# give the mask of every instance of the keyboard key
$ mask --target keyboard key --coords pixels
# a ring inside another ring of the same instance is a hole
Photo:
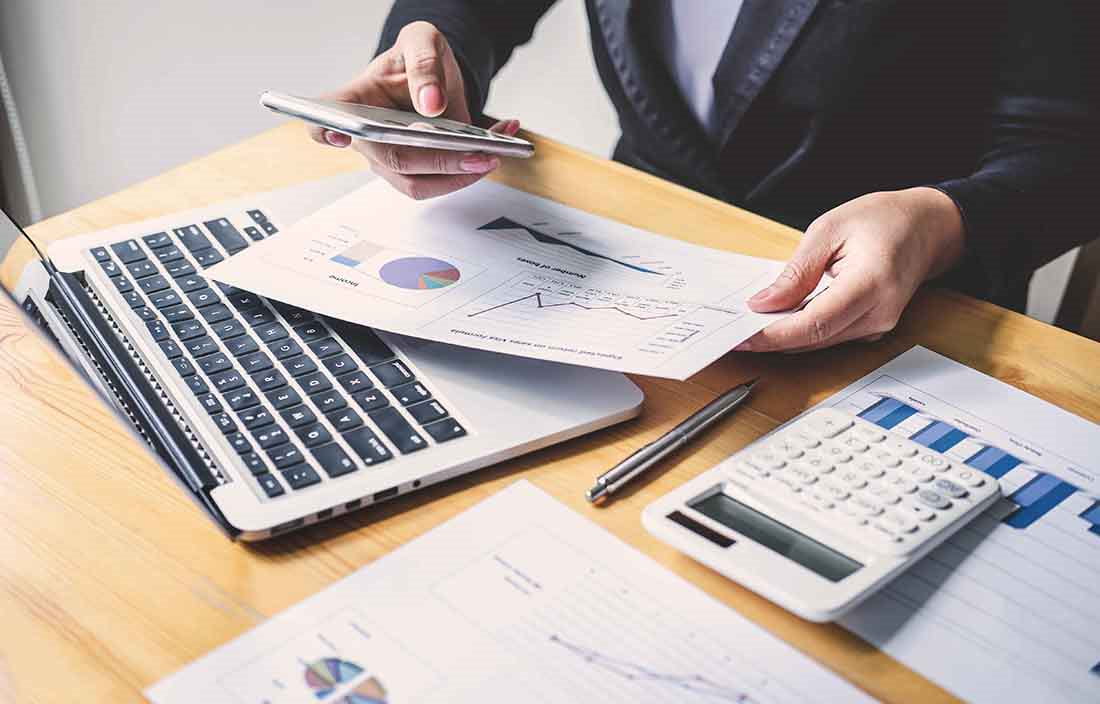
[[[314,320],[315,316],[310,312],[299,307],[276,301],[270,301],[271,305],[275,308],[292,327],[307,322]]]
[[[374,389],[353,394],[353,398],[365,412],[369,412],[389,406],[389,402],[382,392]]]
[[[303,355],[287,360],[283,362],[284,367],[289,371],[292,376],[297,377],[317,371],[317,367],[314,361],[310,358]]]
[[[282,324],[276,322],[259,326],[254,329],[255,334],[265,343],[270,343],[286,339],[288,336],[286,329]]]
[[[244,232],[254,241],[259,241],[263,239],[263,235],[259,229],[255,226],[248,226],[244,228]]]
[[[241,310],[241,315],[244,319],[246,323],[253,327],[267,324],[275,321],[275,316],[273,312],[266,307],[259,306],[248,308]]]
[[[176,343],[170,340],[169,340],[158,343],[163,352],[168,359],[174,359],[182,356],[182,351]]]
[[[304,342],[308,343],[322,339],[329,335],[328,331],[320,322],[314,321],[299,325],[294,327],[295,331]]]
[[[154,251],[154,255],[160,263],[166,265],[177,261],[190,267],[190,264],[183,261],[184,254],[175,246],[171,246]],[[175,276],[170,270],[169,274]],[[195,271],[192,266],[191,271]]]
[[[289,339],[268,345],[268,348],[277,359],[282,360],[302,354],[302,350],[296,341]]]
[[[149,298],[151,304],[158,309],[162,309],[181,304],[182,299],[176,291],[169,289],[152,294]]]
[[[217,343],[213,339],[207,335],[203,335],[202,337],[189,340],[184,343],[190,355],[196,359],[218,351]]]
[[[331,435],[325,427],[317,422],[312,424],[303,426],[295,430],[296,433],[306,447],[310,448],[330,442],[332,439]]]
[[[281,372],[277,370],[268,370],[268,371],[251,375],[253,380],[261,391],[265,392],[285,386],[287,383],[285,378]]]
[[[209,388],[203,378],[196,375],[184,379],[184,382],[195,395],[200,395],[208,392]]]
[[[159,232],[144,236],[142,239],[150,249],[158,249],[172,245],[172,238],[165,232]]]
[[[209,287],[206,281],[203,277],[197,275],[193,275],[182,278],[176,282],[185,293],[189,293]]]
[[[188,298],[194,306],[200,308],[221,302],[220,299],[213,289],[207,288],[188,293]]]
[[[110,246],[123,264],[130,264],[146,258],[144,251],[135,240],[132,239],[113,244]]]
[[[307,394],[316,394],[331,389],[331,383],[326,376],[318,372],[314,373],[308,374],[297,379],[299,385],[305,390]]]
[[[263,473],[256,476],[257,481],[266,494],[270,498],[274,498],[284,494],[284,490],[278,480],[271,473]]]
[[[262,352],[256,352],[240,358],[240,363],[246,373],[250,374],[271,369],[273,365],[270,359]]]
[[[288,467],[282,471],[282,475],[292,489],[299,490],[320,482],[320,478],[314,469],[303,463],[296,466]]]
[[[267,468],[261,457],[254,452],[252,452],[241,455],[241,460],[251,473],[258,476],[267,472]]]
[[[331,479],[354,472],[358,467],[340,446],[335,443],[313,448],[311,452],[322,468]]]
[[[438,402],[433,400],[409,406],[408,411],[417,422],[422,425],[445,418],[448,414],[446,410]]]
[[[276,410],[284,409],[299,404],[303,401],[297,391],[289,387],[279,389],[266,392],[265,394]]]
[[[261,224],[264,222],[268,222],[268,217],[260,210],[257,209],[247,210],[247,213],[252,220],[257,224]]]
[[[126,265],[127,270],[134,279],[139,279],[159,273],[157,267],[147,259],[145,259]]]
[[[312,400],[315,406],[323,413],[339,410],[347,407],[347,402],[343,396],[338,392],[334,390],[330,390],[312,395]]]
[[[257,406],[250,409],[244,410],[237,414],[239,419],[246,429],[251,431],[274,423],[274,417],[267,409],[261,406]]]
[[[323,360],[324,366],[335,376],[343,375],[356,370],[358,366],[348,354],[340,354],[338,355],[329,357]]]
[[[235,319],[231,319],[211,326],[220,339],[225,340],[232,339],[245,334],[245,329],[241,323]]]
[[[225,218],[220,218],[215,220],[205,221],[203,224],[207,229],[229,254],[234,254],[244,249],[248,246],[247,242],[235,227]]]
[[[125,277],[120,275],[110,279],[120,293],[125,293],[134,289],[133,284]]]
[[[241,432],[235,432],[227,435],[227,439],[235,451],[240,455],[246,454],[252,451],[251,445],[247,438]]]
[[[211,415],[220,413],[223,411],[223,407],[218,397],[210,393],[206,393],[199,396],[198,398],[199,402]]]
[[[429,399],[431,396],[430,392],[419,382],[412,383],[398,386],[391,389],[391,393],[395,396],[402,405],[407,406]]]
[[[391,459],[393,455],[389,450],[377,437],[372,431],[367,428],[363,427],[346,433],[342,436],[350,447],[356,452],[366,465],[372,465]]]
[[[293,445],[289,443],[286,443],[275,447],[268,451],[268,456],[277,468],[281,469],[293,466],[303,461],[302,453]]]
[[[120,276],[122,273],[122,269],[117,263],[112,260],[100,261],[100,265],[104,272],[110,277]]]
[[[208,249],[213,246],[197,225],[190,225],[185,227],[175,229],[174,232],[180,239],[182,243],[190,252],[194,253],[203,250]]]
[[[245,382],[241,374],[234,370],[230,370],[214,374],[209,377],[215,388],[224,394],[241,387],[244,386]]]
[[[135,309],[134,312],[144,321],[155,320],[157,316],[153,309],[146,306],[144,306]]]
[[[231,409],[237,412],[260,405],[260,401],[254,392],[246,388],[241,388],[225,394],[224,398]]]
[[[249,309],[263,304],[261,298],[255,294],[251,292],[238,289],[231,293],[227,293],[226,297],[230,304],[239,310]]]
[[[139,293],[135,291],[130,291],[122,295],[123,297],[131,309],[136,309],[144,306],[144,301]]]
[[[192,320],[195,316],[191,309],[185,305],[179,304],[180,305],[171,306],[161,310],[161,313],[170,324],[180,322]]]
[[[194,254],[195,261],[204,269],[214,265],[224,260],[224,258],[220,253],[213,249],[207,249]]]
[[[219,323],[233,318],[233,313],[228,307],[223,304],[219,304],[209,305],[199,309],[200,315],[208,322],[212,324]]]
[[[437,442],[440,443],[463,436],[467,434],[463,426],[452,418],[439,421],[423,426],[424,430]]]
[[[381,340],[370,328],[328,318],[327,321],[355,354],[367,365],[372,365],[392,359],[396,356],[392,349]]]
[[[179,358],[177,359],[171,360],[172,365],[181,376],[181,377],[185,377],[193,375],[196,373],[193,365],[187,358]]]
[[[321,359],[341,353],[343,350],[340,344],[330,337],[327,337],[310,343],[309,344],[310,349]]]
[[[218,412],[213,415],[213,420],[214,422],[224,434],[229,434],[237,431],[237,426],[233,418],[229,414],[222,412]]]
[[[225,353],[219,352],[216,354],[208,355],[198,361],[199,365],[203,372],[209,375],[227,370],[233,368],[233,363],[231,358]]]
[[[409,369],[400,361],[396,361],[370,367],[370,369],[373,375],[380,381],[382,385],[388,388],[414,381],[415,377]]]
[[[270,235],[277,234],[278,230],[275,225],[270,222],[265,222],[259,225],[266,234]]]
[[[265,450],[279,446],[289,442],[289,438],[286,433],[281,427],[273,425],[259,429],[252,434],[259,446]]]
[[[361,371],[357,371],[353,373],[343,375],[337,377],[337,382],[346,390],[350,393],[367,390],[373,387],[373,384],[367,375]]]
[[[226,342],[225,345],[229,352],[235,356],[238,357],[257,351],[259,348],[257,343],[250,337],[246,336],[242,336]]]
[[[311,409],[304,405],[299,405],[294,407],[281,410],[280,414],[286,422],[292,428],[296,428],[304,426],[314,422],[318,419]]]
[[[138,285],[147,295],[162,290],[168,289],[170,285],[163,275],[156,275],[138,280]]]
[[[105,247],[96,247],[89,250],[97,262],[104,262],[110,260],[110,255]]]
[[[165,269],[167,273],[175,279],[179,279],[183,277],[191,277],[196,271],[191,263],[185,260],[180,259],[175,261],[165,262]]]
[[[396,409],[389,407],[369,413],[369,417],[402,453],[409,453],[425,448],[427,443],[412,427]]]
[[[206,332],[204,327],[200,322],[192,320],[186,320],[176,323],[172,323],[171,326],[177,337],[182,341],[184,341],[203,336]]]
[[[160,342],[169,339],[169,335],[168,330],[164,324],[159,321],[148,321],[146,326],[154,340],[155,341]]]
[[[342,433],[357,427],[361,426],[363,422],[360,416],[353,410],[346,408],[341,410],[326,413],[326,417],[333,426],[337,432]]]

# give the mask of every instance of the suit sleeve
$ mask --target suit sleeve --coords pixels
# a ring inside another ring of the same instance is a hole
[[[396,0],[384,25],[376,54],[393,47],[401,28],[414,21],[426,21],[436,26],[448,40],[463,71],[470,110],[476,121],[483,111],[491,79],[506,62],[514,49],[530,40],[537,22],[556,0]]]
[[[1012,1],[1006,20],[1003,46],[989,113],[989,143],[975,171],[968,176],[936,184],[960,208],[966,228],[967,258],[987,280],[969,283],[994,301],[1026,280],[1032,271],[1060,254],[1099,235],[1095,205],[1100,199],[1100,161],[1097,87],[1097,23],[1087,1],[1055,0],[1040,3]]]

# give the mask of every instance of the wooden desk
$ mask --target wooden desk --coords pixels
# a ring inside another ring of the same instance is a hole
[[[800,411],[915,344],[922,344],[1092,420],[1100,420],[1100,344],[951,292],[925,292],[914,303],[897,331],[881,342],[800,356],[731,354],[686,383],[637,378],[648,398],[641,418],[312,529],[254,547],[230,543],[196,510],[149,455],[39,337],[29,332],[10,303],[0,309],[0,700],[125,702],[140,700],[140,690],[202,654],[523,477],[886,702],[951,701],[950,695],[838,627],[808,624],[718,576],[651,538],[638,520],[641,507]],[[798,233],[700,195],[545,140],[538,140],[538,157],[526,162],[508,162],[499,179],[580,208],[695,242],[780,259],[790,254]],[[288,125],[32,227],[33,236],[46,241],[363,167],[356,155],[315,146],[296,125]],[[601,510],[587,506],[581,495],[598,473],[734,383],[760,374],[765,381],[746,407],[620,500]],[[28,252],[19,246],[0,269],[2,284],[12,288]]]

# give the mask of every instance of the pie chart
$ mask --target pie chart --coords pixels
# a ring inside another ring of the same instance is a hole
[[[387,704],[386,691],[380,682],[374,677],[369,677],[362,682],[338,701],[337,704]]]
[[[438,289],[452,285],[460,279],[461,273],[455,266],[445,261],[429,257],[404,257],[389,261],[381,267],[379,273],[383,281],[391,285],[406,289],[417,290]]]
[[[363,669],[354,663],[336,658],[325,658],[308,664],[304,674],[306,683],[313,691],[316,698],[322,699],[328,696],[338,687],[345,682],[349,682],[362,673]]]

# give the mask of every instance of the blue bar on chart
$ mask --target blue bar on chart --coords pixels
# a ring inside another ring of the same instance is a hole
[[[1100,501],[1092,503],[1092,506],[1079,513],[1079,517],[1090,523],[1089,531],[1094,534],[1100,535]]]
[[[916,409],[893,398],[882,398],[881,400],[859,414],[859,416],[884,428],[890,429],[897,425],[916,413]]]
[[[1027,528],[1075,492],[1075,487],[1051,475],[1039,474],[1010,496],[1009,499],[1021,507],[1003,521],[1008,525],[1020,529]]]
[[[995,447],[987,446],[965,461],[966,464],[993,476],[999,478],[1021,463],[1021,460]]]
[[[337,255],[330,257],[331,261],[350,267],[354,267],[358,266],[361,262],[343,255]]]
[[[954,427],[941,421],[934,421],[910,438],[914,441],[938,452],[944,452],[970,436]]]

